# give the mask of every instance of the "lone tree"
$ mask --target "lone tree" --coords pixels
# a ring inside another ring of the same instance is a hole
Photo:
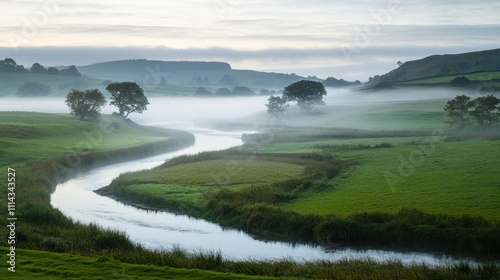
[[[276,115],[278,114],[282,114],[286,112],[289,106],[287,102],[286,98],[278,96],[271,96],[268,100],[268,104],[266,104],[268,114],[272,114]]]
[[[497,122],[500,115],[499,108],[500,100],[496,97],[492,95],[486,95],[488,96],[479,97],[471,102],[471,107],[472,109],[470,113],[476,121],[478,125],[486,127],[490,127]]]
[[[308,113],[312,112],[315,106],[324,106],[325,104],[323,98],[327,93],[322,83],[320,82],[306,80],[302,80],[289,85],[284,89],[283,94],[283,98],[289,101],[296,101],[298,106],[304,111]]]
[[[147,110],[147,106],[149,102],[144,93],[143,89],[137,84],[133,82],[118,82],[109,84],[105,89],[111,93],[111,100],[110,104],[116,106],[119,110],[119,114],[127,118],[129,114],[134,112],[141,113],[145,110]]]
[[[71,110],[71,114],[77,117],[81,120],[88,119],[98,119],[100,116],[101,110],[107,102],[103,94],[97,89],[93,89],[82,91],[73,89],[66,97],[65,101],[67,105]]]
[[[449,100],[445,106],[444,105],[444,110],[447,114],[448,119],[445,122],[459,129],[463,128],[467,125],[468,121],[467,117],[469,113],[472,105],[470,97],[465,95],[457,95],[454,100]]]

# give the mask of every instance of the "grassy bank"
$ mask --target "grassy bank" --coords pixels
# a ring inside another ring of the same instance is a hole
[[[493,265],[484,265],[476,267],[463,263],[446,267],[432,268],[422,264],[416,264],[412,266],[406,266],[399,262],[393,262],[379,263],[368,260],[329,262],[312,262],[298,263],[286,260],[265,262],[259,261],[245,261],[235,262],[224,260],[217,255],[205,255],[189,256],[178,250],[168,253],[152,252],[148,253],[140,252],[127,252],[128,258],[124,261],[116,260],[126,253],[113,252],[100,256],[88,257],[59,253],[24,250],[18,250],[19,256],[23,258],[18,263],[18,267],[16,273],[5,274],[7,269],[0,271],[0,275],[6,276],[10,279],[357,279],[362,280],[411,279],[415,280],[440,279],[472,280],[477,279],[498,279],[500,275],[500,269]],[[195,266],[195,269],[178,269],[173,267],[179,266],[182,261],[182,266]],[[0,252],[5,255],[8,251],[5,247],[0,247]]]

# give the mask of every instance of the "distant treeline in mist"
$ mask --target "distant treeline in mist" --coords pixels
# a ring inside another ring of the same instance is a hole
[[[81,77],[81,75],[75,66],[73,65],[65,69],[59,69],[55,67],[49,67],[47,68],[42,65],[38,63],[34,63],[28,70],[22,65],[18,65],[14,59],[10,58],[5,58],[4,60],[0,60],[0,73],[32,73],[45,74],[60,75],[72,77]]]

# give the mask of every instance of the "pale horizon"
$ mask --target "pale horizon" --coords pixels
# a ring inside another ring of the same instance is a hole
[[[296,73],[303,76],[314,75],[323,78],[330,76],[352,80],[367,80],[369,76],[385,73],[395,68],[397,61],[408,61],[431,55],[467,52],[499,48],[500,27],[496,16],[500,11],[500,3],[489,1],[442,1],[438,2],[393,0],[375,3],[371,1],[277,1],[269,2],[261,1],[215,0],[211,1],[193,0],[172,3],[147,0],[143,1],[71,1],[53,0],[47,1],[26,0],[0,2],[0,58],[10,57],[27,67],[36,61],[44,65],[85,65],[98,62],[127,59],[220,61],[229,62],[234,69],[248,69],[270,72]]]

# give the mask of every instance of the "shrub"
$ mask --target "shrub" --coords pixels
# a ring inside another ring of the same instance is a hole
[[[17,91],[17,95],[23,97],[37,97],[46,96],[50,95],[52,91],[50,87],[48,85],[41,83],[37,82],[33,82],[27,81],[20,86]]]

